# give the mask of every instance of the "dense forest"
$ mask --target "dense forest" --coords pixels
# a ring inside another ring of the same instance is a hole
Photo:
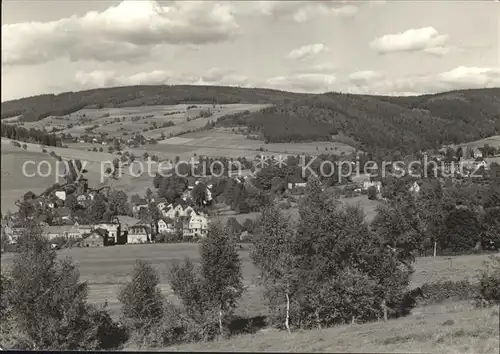
[[[329,140],[333,134],[341,133],[357,140],[365,151],[382,150],[398,150],[404,153],[409,153],[431,148],[439,148],[442,144],[461,143],[499,134],[500,130],[500,89],[487,89],[483,90],[469,90],[413,97],[381,97],[333,93],[312,96],[271,107],[260,112],[228,116],[218,119],[216,126],[247,126],[250,133],[261,135],[266,142],[289,142]]]
[[[48,133],[44,131],[32,128],[28,130],[28,129],[18,126],[10,125],[2,123],[0,129],[2,137],[5,137],[10,139],[33,143],[37,143],[49,146],[61,146],[61,139],[57,137],[54,133]]]
[[[298,98],[304,95],[275,90],[231,87],[207,86],[196,86],[182,85],[174,86],[163,85],[159,86],[134,86],[97,89],[75,92],[67,92],[56,95],[52,94],[36,96],[3,102],[1,106],[1,119],[20,116],[23,121],[36,121],[52,115],[59,116],[70,114],[84,108],[132,107],[150,105],[170,105],[186,103],[215,103],[219,104],[246,103],[262,104],[269,103],[279,103]]]
[[[2,118],[20,116],[23,121],[35,121],[51,115],[63,115],[74,112],[82,108],[123,107],[188,103],[248,103],[273,104],[274,106],[258,112],[223,117],[217,121],[216,126],[238,126],[248,128],[248,133],[268,142],[328,141],[337,133],[356,141],[356,146],[366,151],[381,150],[389,151],[398,150],[404,153],[410,153],[424,149],[437,148],[445,144],[461,143],[480,139],[500,133],[500,89],[484,89],[455,91],[436,94],[407,97],[393,97],[329,93],[317,95],[293,93],[267,89],[209,86],[130,86],[63,93],[58,95],[42,95],[2,103]]]

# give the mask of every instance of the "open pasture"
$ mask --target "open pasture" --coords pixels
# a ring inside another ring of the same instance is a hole
[[[60,258],[70,257],[78,264],[82,280],[88,281],[90,288],[89,301],[102,304],[106,301],[115,315],[119,308],[117,293],[121,285],[129,280],[136,260],[141,259],[151,262],[159,272],[162,292],[168,296],[173,302],[177,301],[170,289],[168,283],[169,270],[173,263],[189,257],[195,261],[199,260],[199,244],[151,244],[147,245],[126,245],[101,248],[75,248],[58,251]],[[418,258],[415,265],[416,271],[413,277],[412,286],[419,286],[426,282],[433,282],[441,280],[460,280],[467,279],[474,281],[478,270],[482,268],[486,255],[466,255],[468,256]],[[244,244],[243,249],[239,251],[243,266],[244,284],[248,287],[240,303],[239,310],[240,315],[260,315],[265,314],[265,307],[261,297],[261,291],[255,284],[254,280],[258,272],[251,262],[249,256],[249,245]],[[1,260],[4,267],[12,263],[13,254],[3,254]]]

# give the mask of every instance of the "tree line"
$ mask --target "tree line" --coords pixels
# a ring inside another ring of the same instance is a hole
[[[48,146],[61,146],[61,139],[57,137],[54,133],[48,133],[42,130],[31,128],[29,130],[23,127],[10,124],[4,124],[2,123],[0,128],[2,137],[5,137],[10,139],[33,143],[37,143]]]

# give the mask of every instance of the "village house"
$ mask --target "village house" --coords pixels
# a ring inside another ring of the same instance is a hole
[[[120,230],[121,232],[128,231],[129,228],[139,223],[140,221],[139,219],[125,215],[118,215],[116,218],[118,222],[120,225]]]
[[[146,208],[146,209],[148,208],[148,204],[146,203],[142,204],[137,204],[132,207],[133,214],[137,216],[139,213],[141,209]]]
[[[7,225],[2,227],[2,231],[6,238],[8,242],[8,243],[13,244],[17,243],[17,240],[24,230],[23,228],[19,227],[14,227],[16,226],[11,227]]]
[[[118,223],[98,223],[100,224],[95,224],[93,228],[98,229],[100,228],[106,230],[108,233],[108,238],[113,241],[116,242],[118,237],[120,234],[120,224]]]
[[[102,229],[98,229],[96,230],[95,230],[90,233],[83,235],[83,238],[80,244],[82,248],[83,247],[103,247],[108,245],[108,238],[107,231]]]
[[[171,219],[162,219],[158,221],[157,229],[158,233],[171,233],[175,232],[175,228],[174,221]]]
[[[145,225],[136,224],[136,225],[129,227],[127,235],[127,243],[130,244],[135,244],[148,243],[149,240],[148,235],[148,227]]]
[[[205,216],[193,215],[189,220],[187,224],[187,228],[184,229],[183,236],[186,237],[192,237],[199,238],[199,237],[203,238],[207,236],[208,230],[209,221]]]
[[[185,206],[178,204],[175,207],[171,204],[166,207],[165,206],[161,212],[163,217],[166,218],[174,220],[177,218],[186,216],[197,215],[196,211],[190,206],[183,207]]]
[[[61,226],[47,226],[43,228],[42,235],[49,240],[56,238],[77,239],[81,237],[81,233],[78,226],[72,225],[63,225]]]
[[[66,192],[64,191],[56,191],[55,194],[55,196],[61,200],[65,201],[66,199]]]
[[[305,188],[307,184],[302,178],[294,176],[290,176],[287,183],[287,188],[288,190],[292,190],[298,188]]]
[[[477,159],[478,158],[483,158],[483,154],[481,150],[477,149],[473,149],[473,158]]]

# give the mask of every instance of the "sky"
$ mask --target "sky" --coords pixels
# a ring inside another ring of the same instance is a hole
[[[410,95],[468,88],[500,87],[500,3],[493,1],[292,1],[171,1],[39,0],[3,0],[2,5],[2,101],[35,95],[107,87],[146,84],[191,84],[263,87],[298,92],[318,93],[331,91],[388,95]]]

